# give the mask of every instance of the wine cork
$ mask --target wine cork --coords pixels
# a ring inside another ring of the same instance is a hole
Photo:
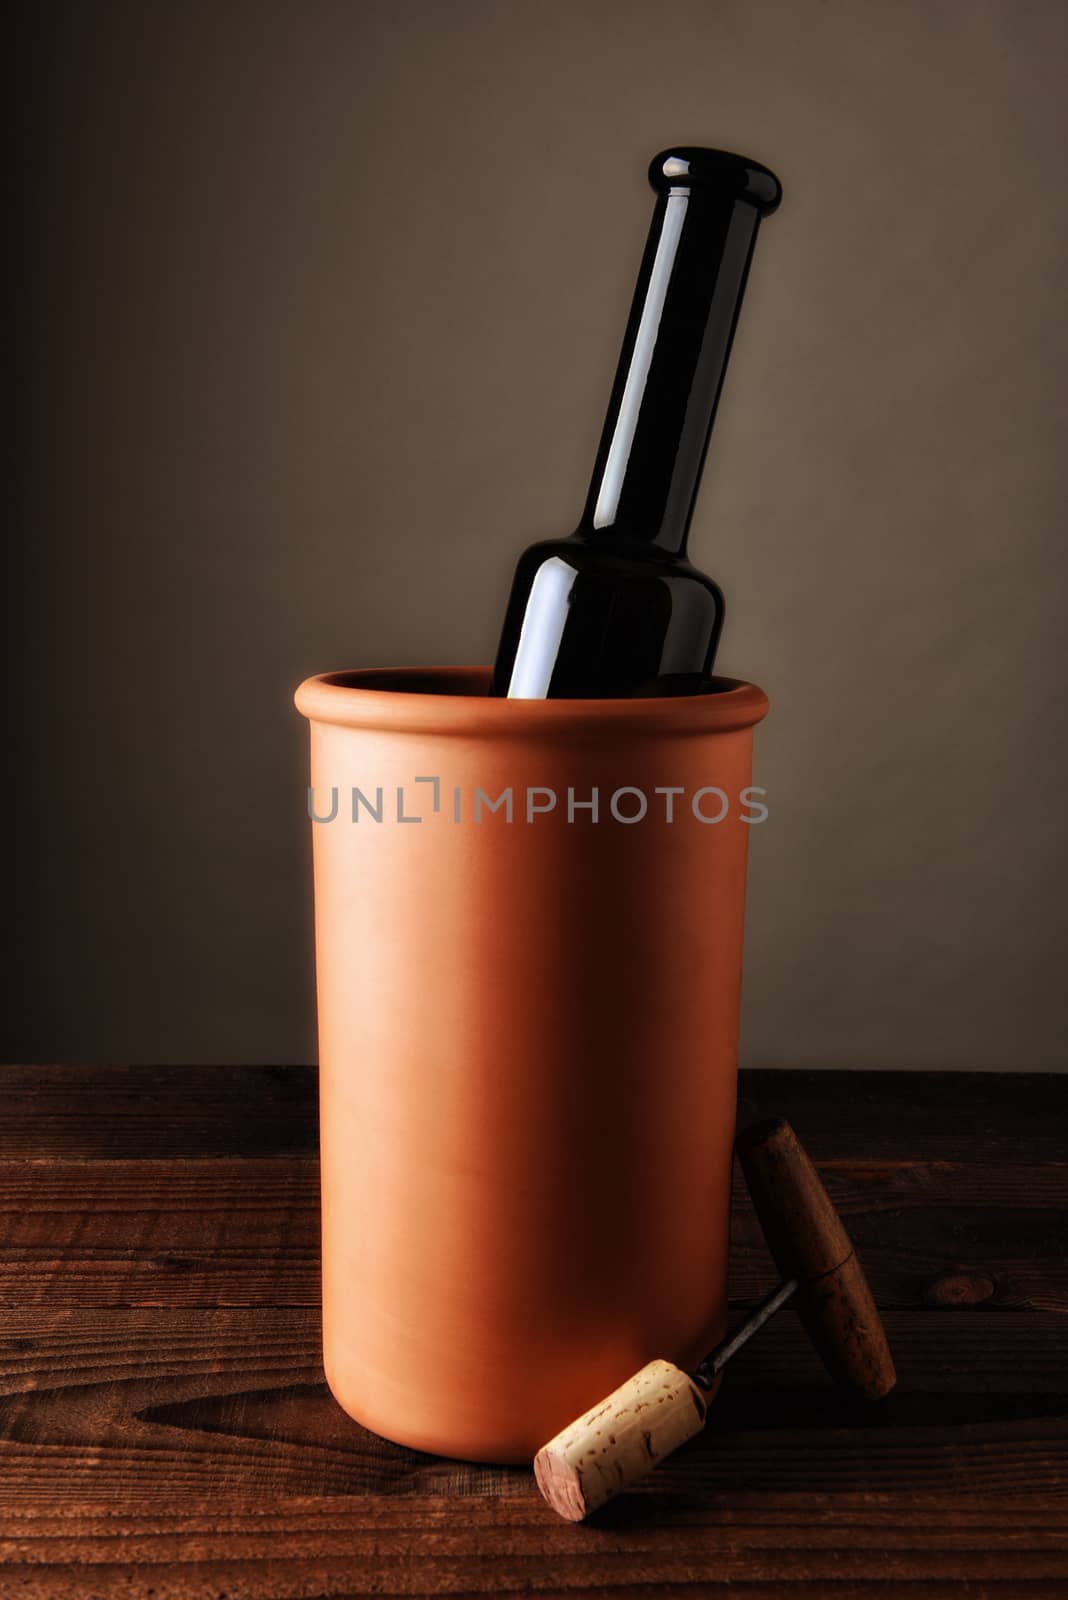
[[[544,1445],[535,1458],[534,1471],[541,1494],[561,1517],[577,1522],[646,1475],[661,1460],[702,1429],[706,1418],[707,1402],[688,1374],[667,1360],[657,1358]]]

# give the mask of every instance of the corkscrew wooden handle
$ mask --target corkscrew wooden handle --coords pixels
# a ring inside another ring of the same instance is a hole
[[[795,1301],[807,1331],[832,1378],[868,1399],[880,1399],[893,1388],[897,1376],[883,1325],[850,1238],[815,1169],[789,1124],[778,1119],[753,1125],[738,1136],[736,1150],[765,1239],[782,1276],[799,1282]]]

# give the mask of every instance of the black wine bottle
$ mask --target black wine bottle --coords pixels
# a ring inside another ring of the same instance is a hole
[[[688,531],[760,220],[778,207],[782,187],[767,167],[716,149],[677,148],[655,156],[648,173],[657,198],[585,509],[573,535],[534,544],[520,556],[505,620],[490,693],[515,698],[607,698],[700,692],[712,669],[724,614],[723,596],[716,584],[685,559]]]

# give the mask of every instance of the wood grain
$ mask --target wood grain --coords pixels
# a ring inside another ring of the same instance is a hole
[[[263,1156],[246,1158],[22,1161],[0,1161],[0,1305],[107,1306],[317,1305],[319,1296],[318,1164],[307,1155],[280,1162]],[[821,1175],[856,1244],[880,1306],[903,1308],[931,1303],[938,1285],[963,1274],[962,1293],[980,1294],[993,1308],[1068,1310],[1068,1276],[1064,1269],[1068,1222],[1068,1167],[929,1162],[888,1165],[855,1159],[821,1167]],[[760,1298],[778,1280],[739,1173],[735,1185],[732,1221],[731,1299],[739,1308]]]
[[[170,1504],[213,1487],[244,1493],[424,1492],[443,1487],[454,1494],[527,1492],[531,1482],[526,1471],[445,1461],[390,1444],[356,1425],[332,1402],[321,1371],[317,1312],[279,1309],[24,1312],[5,1316],[0,1338],[0,1505],[46,1498],[58,1473],[69,1492],[125,1504],[166,1494]],[[703,1434],[664,1464],[640,1492],[657,1494],[679,1487],[710,1496],[741,1488],[783,1493],[799,1485],[828,1494],[857,1487],[888,1494],[952,1483],[966,1494],[1018,1494],[1023,1479],[1042,1492],[1068,1492],[1068,1374],[1064,1362],[1064,1318],[1053,1314],[1005,1317],[976,1314],[887,1313],[888,1334],[899,1355],[899,1389],[878,1407],[866,1407],[833,1388],[794,1315],[786,1310],[732,1362]]]
[[[965,1507],[949,1496],[897,1500],[845,1493],[829,1504],[810,1494],[786,1494],[774,1501],[739,1493],[728,1508],[695,1505],[684,1497],[652,1503],[622,1500],[598,1514],[600,1522],[576,1527],[561,1522],[530,1492],[509,1500],[480,1495],[464,1501],[460,1517],[450,1496],[290,1498],[244,1507],[207,1501],[152,1518],[86,1505],[75,1520],[40,1507],[16,1513],[0,1536],[0,1558],[9,1595],[44,1600],[93,1600],[118,1594],[166,1600],[309,1600],[313,1597],[511,1594],[636,1597],[736,1593],[746,1596],[790,1595],[927,1599],[936,1595],[1062,1597],[1068,1573],[1068,1507],[1039,1499]]]
[[[585,1528],[565,1526],[541,1502],[526,1471],[444,1461],[388,1444],[343,1415],[326,1390],[319,1357],[316,1087],[308,1069],[156,1069],[0,1068],[0,1596],[271,1600],[316,1596],[452,1594],[829,1596],[1050,1596],[1068,1593],[1068,1173],[1068,1080],[1033,1076],[764,1073],[743,1074],[743,1118],[784,1114],[806,1143],[864,1261],[898,1362],[899,1388],[876,1408],[851,1401],[829,1383],[793,1312],[785,1310],[733,1362],[704,1432]],[[740,1179],[735,1187],[731,1297],[740,1315],[776,1278]]]
[[[317,1080],[314,1068],[285,1066],[152,1068],[115,1065],[90,1068],[67,1065],[0,1066],[0,1097],[5,1109],[0,1139],[0,1160],[53,1160],[57,1158],[153,1160],[183,1157],[198,1159],[217,1155],[270,1157],[279,1160],[317,1151]]]
[[[0,1095],[4,1108],[0,1160],[110,1157],[131,1160],[222,1155],[285,1157],[316,1153],[316,1070],[304,1066],[151,1068],[124,1066],[0,1066]],[[739,1074],[739,1124],[769,1116],[786,1115],[817,1164],[862,1156],[869,1161],[1064,1162],[1064,1124],[1068,1113],[1068,1081],[1060,1074],[1015,1072],[1005,1078],[997,1074],[761,1070]]]

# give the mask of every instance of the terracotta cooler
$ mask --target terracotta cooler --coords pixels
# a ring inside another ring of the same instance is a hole
[[[752,729],[768,708],[759,688],[725,679],[704,696],[622,701],[511,701],[486,698],[487,669],[350,671],[307,680],[295,698],[311,729],[318,1006],[320,1032],[324,1365],[334,1397],[360,1423],[395,1441],[434,1453],[494,1462],[528,1461],[543,1442],[654,1356],[692,1364],[723,1334],[747,844],[757,803],[741,793],[750,785]]]

